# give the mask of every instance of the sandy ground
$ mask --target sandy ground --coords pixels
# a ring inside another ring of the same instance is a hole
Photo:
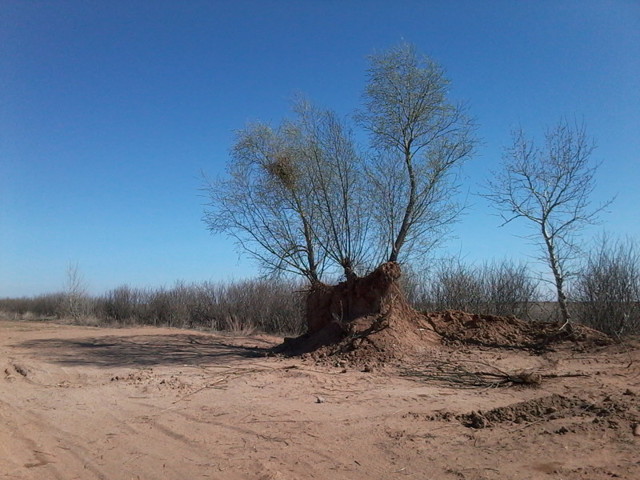
[[[282,339],[264,336],[224,336],[172,329],[133,328],[107,329],[34,322],[0,321],[0,479],[323,479],[612,479],[640,480],[640,350],[637,342],[584,351],[568,346],[541,354],[512,350],[433,347],[408,364],[365,372],[345,365],[318,364],[308,360],[265,357],[266,349]],[[525,370],[543,375],[539,386],[503,384],[504,375]]]

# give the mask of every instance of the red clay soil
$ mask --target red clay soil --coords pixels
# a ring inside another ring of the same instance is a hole
[[[45,479],[281,480],[307,478],[341,480],[435,479],[440,480],[640,480],[640,338],[578,354],[569,342],[535,356],[528,350],[440,345],[401,364],[367,373],[357,368],[317,365],[301,359],[265,357],[271,347],[283,341],[280,337],[224,335],[187,330],[147,327],[103,328],[59,324],[47,321],[9,321],[0,317],[0,479],[40,480]],[[531,372],[543,378],[540,385],[502,382],[499,373]]]
[[[591,431],[598,432],[610,429],[625,429],[639,424],[640,418],[637,395],[628,389],[622,393],[609,394],[601,398],[586,400],[574,395],[562,395],[555,393],[550,395],[542,396],[516,403],[487,410],[479,410],[457,415],[447,411],[441,411],[429,418],[433,420],[450,421],[456,420],[466,427],[474,429],[480,429],[491,428],[501,424],[529,424],[537,422],[549,422],[554,420],[583,418],[588,421],[580,421],[570,425],[563,426],[552,432],[557,434],[576,433]]]
[[[308,293],[306,308],[308,332],[299,337],[286,339],[275,351],[290,356],[304,355],[322,363],[361,365],[367,367],[393,362],[437,348],[441,344],[465,344],[501,348],[536,350],[548,349],[553,344],[561,342],[575,342],[582,346],[610,344],[609,337],[587,327],[575,326],[570,331],[560,330],[557,324],[552,322],[530,322],[515,318],[475,314],[457,311],[419,313],[409,305],[399,285],[401,270],[397,263],[387,262],[365,277],[353,278],[334,286],[315,284]]]
[[[467,344],[490,347],[517,349],[543,350],[549,348],[554,344],[565,342],[572,342],[583,347],[611,344],[611,338],[600,332],[581,325],[573,325],[571,329],[561,330],[556,322],[544,322],[526,321],[512,316],[508,317],[491,315],[474,314],[460,311],[445,311],[443,312],[427,312],[423,314],[436,332],[440,335],[445,343],[456,344]]]
[[[289,355],[307,355],[318,361],[330,359],[369,366],[400,359],[409,354],[420,352],[439,343],[440,339],[424,316],[410,307],[399,286],[401,271],[397,262],[387,262],[365,277],[352,278],[335,286],[320,284],[312,286],[307,297],[307,313],[308,332],[300,337],[287,339],[276,351]]]
[[[371,273],[363,277],[353,277],[334,286],[318,283],[312,286],[308,293],[306,301],[306,316],[308,333],[313,334],[322,330],[332,323],[347,324],[359,318],[385,313],[389,313],[394,310],[410,308],[407,303],[398,282],[401,276],[400,266],[394,262],[388,262],[381,265]]]

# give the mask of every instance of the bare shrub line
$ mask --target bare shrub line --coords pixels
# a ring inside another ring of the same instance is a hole
[[[0,311],[22,318],[68,320],[74,323],[116,326],[147,325],[225,331],[248,334],[257,331],[268,333],[295,335],[304,331],[300,282],[284,279],[254,279],[224,283],[207,282],[187,284],[179,281],[171,288],[138,288],[125,285],[112,289],[98,297],[82,296],[82,314],[71,315],[68,309],[69,295],[65,292],[26,298],[0,299]]]

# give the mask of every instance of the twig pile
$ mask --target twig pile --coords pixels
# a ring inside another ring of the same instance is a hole
[[[542,374],[538,372],[527,371],[507,372],[496,367],[482,362],[455,363],[450,361],[435,360],[423,366],[407,368],[400,372],[401,376],[413,377],[423,380],[443,383],[464,388],[476,388],[480,387],[491,388],[519,385],[534,386],[539,386],[545,378],[571,377],[586,376],[585,374]],[[480,366],[484,369],[474,368],[468,364]]]

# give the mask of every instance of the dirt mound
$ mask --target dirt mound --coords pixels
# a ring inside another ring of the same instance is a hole
[[[578,419],[578,421],[564,425],[553,433],[561,434],[583,429],[590,424],[595,428],[609,428],[618,429],[622,425],[627,425],[627,430],[631,433],[639,418],[638,409],[639,404],[637,396],[628,391],[618,395],[608,395],[598,401],[587,401],[576,397],[572,398],[556,394],[510,405],[493,409],[486,412],[478,411],[455,416],[462,424],[470,428],[486,428],[505,423],[529,423],[562,419]]]
[[[532,350],[543,350],[554,344],[568,341],[577,343],[581,347],[610,344],[612,339],[599,332],[576,324],[572,329],[560,330],[555,322],[530,322],[512,317],[474,314],[458,311],[431,312],[419,313],[409,305],[399,285],[401,270],[397,263],[389,262],[382,265],[365,277],[354,277],[334,286],[317,283],[308,291],[306,302],[307,333],[299,337],[285,339],[284,343],[275,349],[275,353],[291,356],[305,355],[318,362],[338,365],[349,364],[368,366],[400,360],[417,353],[423,353],[441,343],[478,345],[487,347]]]
[[[464,425],[471,428],[484,428],[503,423],[530,423],[544,419],[548,420],[583,415],[592,408],[591,404],[580,399],[567,397],[560,395],[554,394],[552,395],[493,409],[487,412],[475,411],[457,416],[458,420]]]
[[[584,347],[588,346],[607,345],[612,343],[611,338],[600,332],[581,325],[574,325],[571,329],[559,330],[557,323],[551,322],[535,322],[522,320],[514,317],[506,317],[491,315],[473,314],[460,311],[446,311],[442,312],[425,312],[424,315],[428,320],[434,331],[438,333],[447,344],[466,344],[499,348],[524,349],[540,350],[561,342],[575,342]]]
[[[340,366],[345,365],[368,368],[395,361],[431,348],[439,343],[439,338],[424,317],[417,312],[409,312],[392,306],[387,312],[360,317],[347,323],[334,322],[315,333],[309,333],[293,339],[287,339],[276,351],[290,355],[301,355],[318,363]]]
[[[418,353],[423,353],[439,343],[439,338],[420,314],[412,314],[393,312],[392,313],[363,317],[349,324],[343,336],[338,342],[326,345],[309,354],[311,358],[320,363],[332,363],[341,365],[345,362],[352,366],[360,366],[368,368],[404,359]]]
[[[412,308],[406,300],[398,284],[401,273],[400,266],[392,261],[382,265],[365,277],[353,278],[334,286],[319,284],[312,286],[307,297],[307,312],[308,332],[300,337],[287,339],[275,352],[291,355],[305,355],[319,362],[368,366],[389,362],[423,350],[439,343],[439,337],[424,316]]]
[[[381,265],[371,273],[363,277],[353,277],[334,286],[318,283],[314,284],[307,294],[306,303],[306,316],[308,332],[313,334],[322,330],[333,323],[346,324],[356,319],[382,313],[389,313],[392,309],[398,311],[413,311],[407,303],[398,283],[401,276],[400,266],[394,262],[388,262]]]

